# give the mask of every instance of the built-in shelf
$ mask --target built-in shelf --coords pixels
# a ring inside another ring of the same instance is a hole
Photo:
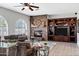
[[[51,40],[60,41],[62,41],[73,42],[71,41],[75,42],[76,40],[76,35],[77,37],[76,33],[77,29],[76,28],[76,22],[77,18],[76,17],[73,17],[69,18],[63,18],[53,19],[49,19],[48,22],[48,28],[49,26],[48,31],[48,39],[50,40],[51,37]],[[52,34],[49,33],[53,32],[52,33]],[[51,28],[52,28],[52,29],[51,30]]]
[[[53,35],[47,35],[50,36],[55,36]]]

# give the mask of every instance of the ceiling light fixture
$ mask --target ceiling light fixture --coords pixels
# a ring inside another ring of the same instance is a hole
[[[32,5],[31,3],[19,3],[24,6],[23,7],[21,10],[22,10],[22,11],[26,9],[27,6],[29,9],[29,10],[34,11],[35,9],[38,10],[39,8],[39,6]],[[22,6],[17,6],[20,7]],[[34,3],[33,2],[33,4],[34,4]]]

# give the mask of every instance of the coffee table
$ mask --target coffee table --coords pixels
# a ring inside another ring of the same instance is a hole
[[[38,56],[48,56],[49,54],[49,46],[48,45],[44,45],[47,43],[36,42],[33,46],[35,50],[35,55]]]

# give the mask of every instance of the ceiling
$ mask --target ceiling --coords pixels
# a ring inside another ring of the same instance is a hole
[[[22,10],[21,11],[22,7],[14,7],[20,5],[20,3],[0,3],[0,6],[14,11],[25,14],[26,15],[34,16],[37,15],[46,15],[44,14],[49,15],[54,15],[67,14],[74,14],[74,13],[79,11],[79,3],[35,3],[33,4],[39,6],[39,9],[35,11],[30,11],[27,7],[27,9],[23,11]]]

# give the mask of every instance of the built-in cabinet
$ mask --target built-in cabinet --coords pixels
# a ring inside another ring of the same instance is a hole
[[[30,32],[31,38],[34,37],[32,38],[38,37],[42,37],[42,40],[54,41],[67,42],[77,42],[77,17],[61,18],[53,19],[47,19],[47,16],[43,15],[44,16],[34,16],[30,17],[30,25],[31,29],[30,27],[31,31],[30,29],[31,34]]]
[[[77,42],[77,34],[76,23],[76,19],[78,18],[75,17],[71,17],[73,18],[64,18],[52,19],[48,19],[48,40],[54,41],[58,41],[69,42]]]

